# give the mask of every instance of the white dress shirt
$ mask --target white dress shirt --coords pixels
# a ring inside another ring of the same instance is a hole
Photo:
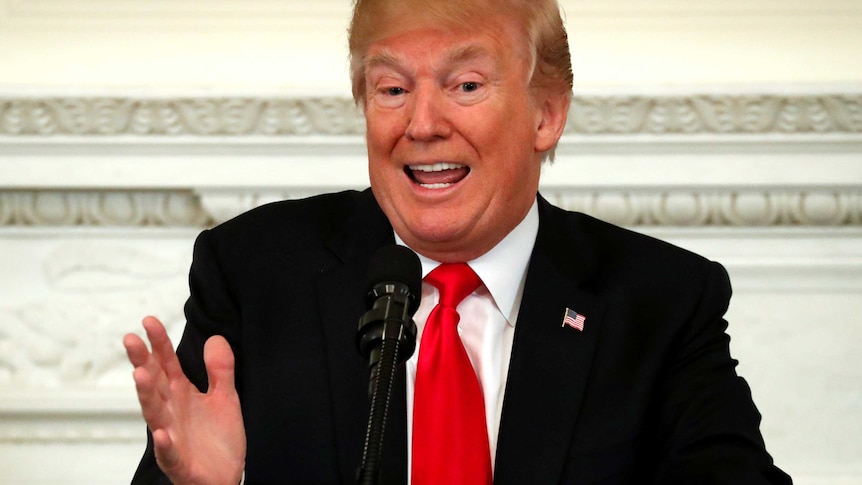
[[[462,341],[479,378],[483,391],[490,448],[492,469],[494,465],[501,412],[515,326],[522,297],[528,264],[538,231],[539,220],[537,203],[535,201],[528,213],[519,225],[489,252],[474,260],[467,262],[484,283],[458,305],[457,310],[461,318],[458,328]],[[417,326],[417,344],[416,351],[406,364],[407,394],[408,482],[411,482],[413,402],[415,378],[422,333],[426,319],[439,299],[438,289],[423,281],[420,306],[413,318]],[[440,264],[419,254],[423,278]],[[406,246],[402,240],[395,234],[396,243]],[[245,483],[245,470],[239,484]]]
[[[522,296],[527,268],[538,230],[539,221],[537,204],[535,201],[528,213],[519,225],[489,252],[468,263],[481,279],[483,284],[456,307],[461,319],[457,329],[479,379],[483,390],[492,468],[494,464],[501,412],[515,326]],[[406,363],[407,421],[408,446],[412,447],[413,401],[418,356],[421,351],[421,337],[426,319],[438,301],[439,293],[435,287],[423,281],[420,305],[414,317],[417,328],[417,348],[413,355]],[[423,278],[440,264],[419,254]],[[408,451],[408,482],[412,466],[412,453]],[[396,243],[404,245],[403,241],[396,235]]]

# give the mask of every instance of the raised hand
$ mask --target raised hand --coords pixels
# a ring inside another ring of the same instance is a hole
[[[204,346],[204,360],[209,382],[208,392],[200,393],[184,374],[164,326],[154,317],[146,317],[142,322],[151,345],[151,351],[142,339],[134,334],[127,334],[123,341],[129,360],[135,368],[133,375],[143,416],[152,433],[156,459],[159,466],[175,485],[202,484],[223,484],[236,485],[242,476],[246,450],[246,441],[239,401],[234,382],[234,357],[228,342],[221,336],[211,337]]]

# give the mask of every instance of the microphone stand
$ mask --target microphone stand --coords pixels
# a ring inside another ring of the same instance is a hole
[[[361,465],[357,472],[357,485],[376,485],[379,480],[379,467],[382,456],[386,421],[392,396],[397,365],[407,360],[414,351],[417,330],[409,312],[409,289],[404,284],[380,284],[382,294],[376,301],[373,308],[360,319],[357,340],[360,351],[363,355],[369,357],[369,366],[371,370],[369,384],[370,409],[366,437]]]

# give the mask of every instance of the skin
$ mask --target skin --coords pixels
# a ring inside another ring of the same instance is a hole
[[[530,87],[530,58],[516,54],[527,50],[513,19],[483,19],[468,31],[443,30],[420,22],[399,22],[397,18],[385,24],[411,27],[383,36],[369,47],[367,58],[365,108],[370,179],[374,194],[399,236],[416,251],[442,262],[470,261],[491,249],[523,219],[537,195],[542,153],[552,148],[562,133],[569,104],[569,96],[540,93]],[[135,334],[125,335],[124,341],[144,419],[152,432],[157,463],[174,484],[237,484],[244,468],[246,444],[239,399],[234,384],[234,358],[228,343],[220,336],[211,337],[205,345],[204,359],[209,380],[208,392],[202,394],[185,377],[163,325],[153,316],[142,321],[151,347]]]
[[[136,334],[127,334],[123,340],[129,360],[134,367],[133,376],[144,419],[152,432],[157,463],[175,485],[195,484],[223,484],[236,485],[240,480],[244,467],[246,444],[239,399],[235,388],[234,373],[234,356],[227,341],[221,336],[213,336],[205,343],[204,360],[209,380],[208,393],[201,393],[185,376],[163,325],[154,317],[146,317],[142,322],[152,350]]]
[[[415,251],[441,262],[469,261],[483,254],[500,242],[525,217],[537,194],[543,152],[553,147],[563,130],[569,98],[536,95],[530,88],[530,59],[513,53],[525,51],[513,20],[500,19],[484,28],[470,31],[443,30],[428,26],[390,36],[371,45],[367,54],[365,110],[370,181],[375,197],[400,237]],[[460,169],[429,173],[409,169],[424,166],[425,170],[442,161]]]

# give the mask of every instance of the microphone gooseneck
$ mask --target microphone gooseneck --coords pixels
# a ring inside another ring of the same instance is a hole
[[[364,485],[377,484],[386,422],[393,389],[396,368],[413,354],[416,344],[416,326],[411,317],[418,307],[421,294],[421,264],[416,254],[407,247],[392,245],[381,248],[372,259],[368,271],[367,300],[368,310],[360,319],[356,341],[360,354],[369,360],[370,377],[369,384],[370,411],[362,462],[357,474],[357,483]]]

